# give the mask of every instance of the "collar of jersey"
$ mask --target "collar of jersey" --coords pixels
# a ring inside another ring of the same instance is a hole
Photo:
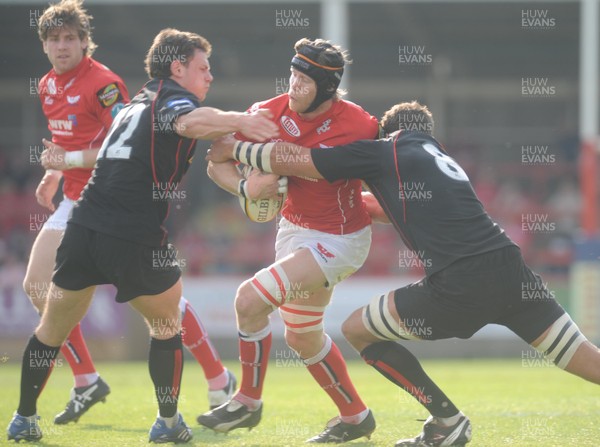
[[[67,82],[71,79],[79,75],[84,68],[90,66],[90,59],[88,56],[84,56],[78,65],[71,70],[67,72],[63,73],[59,75],[54,72],[54,76],[57,81],[63,82]]]

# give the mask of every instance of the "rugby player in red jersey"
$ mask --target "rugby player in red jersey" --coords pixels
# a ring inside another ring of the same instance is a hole
[[[39,312],[43,312],[45,301],[60,298],[47,295],[50,284],[57,248],[64,233],[69,214],[91,174],[99,148],[115,116],[129,100],[127,90],[121,78],[91,57],[96,47],[92,39],[90,22],[91,18],[83,8],[80,1],[62,1],[47,8],[39,19],[38,32],[44,50],[53,68],[39,81],[38,92],[53,141],[43,141],[48,148],[42,154],[42,163],[47,169],[36,191],[38,203],[53,212],[37,236],[32,248],[23,288]],[[56,416],[55,423],[62,424],[75,421],[95,403],[105,400],[111,390],[96,371],[78,323],[60,349],[72,369],[75,384],[65,410]],[[57,208],[53,202],[53,198],[63,177],[63,198]]]
[[[288,346],[298,353],[314,378],[337,406],[340,415],[328,423],[324,431],[308,441],[317,443],[344,442],[371,434],[375,428],[375,421],[371,412],[359,397],[349,377],[344,359],[336,345],[324,331],[323,316],[335,285],[352,274],[362,266],[368,254],[371,240],[370,217],[361,201],[361,180],[341,180],[335,183],[304,177],[289,177],[287,199],[281,212],[276,244],[276,259],[272,265],[258,272],[238,288],[235,303],[239,334],[240,357],[243,375],[240,389],[230,402],[199,417],[198,423],[221,432],[244,427],[254,427],[260,422],[263,404],[261,399],[272,338],[268,315],[278,308],[285,325],[285,338]],[[271,99],[254,104],[249,110],[266,109],[271,111],[279,128],[279,138],[270,141],[292,142],[306,146],[326,148],[360,139],[375,138],[378,132],[377,120],[356,104],[342,99],[338,88],[347,58],[342,48],[322,39],[312,40],[303,38],[294,45],[295,54],[292,59],[289,92]],[[209,165],[209,175],[223,188],[233,193],[241,193],[244,182],[233,163]],[[292,160],[295,154],[291,152],[285,156]]]

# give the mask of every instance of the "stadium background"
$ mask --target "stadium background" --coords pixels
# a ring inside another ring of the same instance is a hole
[[[585,204],[581,189],[582,142],[580,136],[580,2],[447,1],[389,2],[344,2],[200,1],[170,2],[101,0],[85,2],[94,19],[94,40],[99,46],[94,56],[124,78],[132,97],[145,81],[143,57],[157,31],[168,26],[200,33],[213,43],[212,71],[215,78],[205,105],[241,111],[252,103],[287,91],[292,44],[301,37],[328,37],[348,48],[354,62],[344,76],[350,98],[378,117],[395,102],[416,99],[430,106],[436,121],[435,134],[467,171],[479,196],[493,217],[521,247],[529,264],[544,276],[552,293],[569,310],[589,338],[600,341],[600,311],[598,250],[589,252],[590,244],[577,245],[582,236],[581,216],[586,209],[588,222],[598,220],[597,209]],[[34,238],[49,214],[35,202],[34,192],[43,172],[39,162],[42,138],[49,135],[35,88],[39,79],[50,68],[36,33],[36,23],[47,2],[0,1],[0,22],[3,35],[0,101],[0,354],[4,362],[16,362],[23,345],[38,318],[21,289],[27,258]],[[275,224],[253,224],[244,218],[235,198],[220,190],[206,177],[203,156],[208,144],[200,141],[195,159],[173,205],[168,227],[185,271],[185,294],[199,312],[224,357],[236,357],[237,343],[232,301],[238,283],[272,261]],[[338,287],[327,315],[327,331],[339,338],[339,324],[350,312],[372,296],[420,277],[418,264],[397,238],[392,227],[374,226],[373,246],[367,263],[355,276]],[[126,306],[114,305],[110,287],[101,288],[84,326],[95,359],[144,359],[147,334],[140,319]],[[413,345],[417,354],[428,356],[528,356],[526,345],[499,328],[491,327],[467,343],[451,341]],[[583,275],[589,283],[571,280],[580,253],[592,259]],[[281,336],[283,327],[275,320],[275,334]]]

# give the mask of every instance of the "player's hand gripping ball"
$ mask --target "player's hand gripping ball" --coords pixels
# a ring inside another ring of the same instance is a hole
[[[277,194],[269,198],[256,199],[252,199],[241,196],[239,196],[240,205],[245,214],[251,221],[261,223],[273,220],[281,210],[286,199],[287,195],[287,177],[284,176],[279,178],[276,185],[274,185],[277,189]],[[242,171],[244,178],[248,179],[254,168],[249,166],[245,166]],[[268,174],[258,174],[261,175],[270,175]]]

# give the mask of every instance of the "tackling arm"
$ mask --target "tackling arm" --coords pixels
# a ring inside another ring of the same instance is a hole
[[[233,159],[265,171],[286,176],[290,175],[307,177],[320,179],[324,178],[316,168],[312,160],[311,149],[285,142],[271,143],[255,143],[243,142],[236,140],[232,137],[225,137],[213,142],[207,156],[207,160],[217,163]]]
[[[175,122],[175,131],[181,136],[193,139],[211,140],[233,132],[239,131],[249,138],[260,142],[278,135],[278,127],[269,119],[273,116],[269,110],[258,110],[251,114],[236,112],[226,112],[215,108],[207,107],[199,107],[186,114],[179,116]]]

